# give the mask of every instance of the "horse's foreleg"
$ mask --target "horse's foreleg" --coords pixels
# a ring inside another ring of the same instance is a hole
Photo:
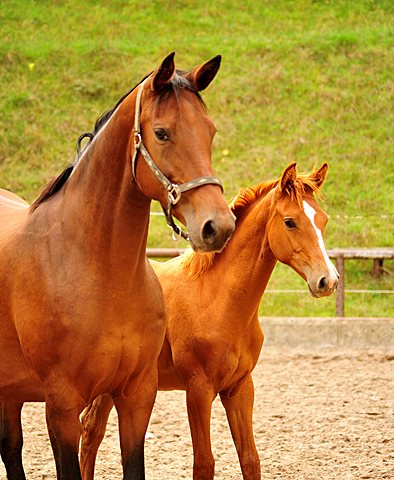
[[[237,451],[244,480],[261,480],[260,462],[254,440],[252,420],[253,416],[254,392],[254,387],[251,375],[249,374],[240,390],[232,398],[226,391],[220,394],[222,403],[224,406],[232,435]]]
[[[195,380],[192,385],[187,390],[187,398],[186,396],[188,416],[192,439],[194,456],[193,471],[193,480],[210,480],[214,478],[214,471],[215,463],[211,448],[210,429],[212,403],[214,399],[215,395],[211,386],[208,382],[198,382]]]
[[[104,437],[107,423],[110,412],[114,404],[112,398],[108,395],[103,395],[98,397],[86,408],[81,417],[81,425],[82,429],[81,436],[80,459],[80,467],[83,480],[93,480],[94,474],[95,463],[98,449]]]
[[[118,414],[120,443],[124,476],[124,480],[145,480],[144,453],[144,444],[145,436],[151,414],[155,400],[157,391],[157,369],[156,364],[150,372],[146,374],[142,380],[138,378],[134,392],[127,397],[121,394],[112,397]]]
[[[46,417],[49,434],[56,463],[57,476],[58,480],[81,480],[81,476],[78,458],[79,430],[79,415],[82,409],[83,401],[75,391],[74,393],[72,388],[61,387],[58,385],[54,391],[46,396]]]
[[[25,480],[25,476],[22,463],[22,448],[23,442],[21,420],[21,410],[24,403],[4,402],[1,405],[1,419],[0,442],[0,446],[1,456],[5,466],[8,480]]]

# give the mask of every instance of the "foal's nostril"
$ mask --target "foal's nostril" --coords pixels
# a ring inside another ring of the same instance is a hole
[[[214,241],[217,234],[217,228],[214,222],[212,221],[207,221],[203,227],[202,230],[202,238],[207,242],[212,242]]]
[[[319,282],[318,285],[319,290],[323,290],[325,289],[327,285],[326,278],[324,277],[322,277]]]

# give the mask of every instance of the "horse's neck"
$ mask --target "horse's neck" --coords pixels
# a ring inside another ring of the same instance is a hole
[[[221,275],[224,285],[223,291],[229,297],[228,302],[235,308],[240,310],[240,315],[249,318],[257,309],[276,263],[276,260],[269,247],[267,236],[267,224],[269,216],[269,200],[262,199],[263,204],[251,206],[237,223],[237,227],[230,241],[220,256],[222,260],[217,263],[218,273],[221,269]]]
[[[63,221],[67,222],[77,238],[83,236],[83,242],[90,251],[90,255],[105,253],[107,260],[126,267],[134,264],[137,257],[144,263],[149,220],[150,199],[143,195],[136,183],[132,180],[130,148],[129,141],[131,135],[130,124],[124,116],[118,114],[116,123],[111,119],[103,132],[92,143],[86,151],[68,181],[63,197],[61,210]]]

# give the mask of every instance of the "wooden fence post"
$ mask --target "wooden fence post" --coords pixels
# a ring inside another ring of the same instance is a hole
[[[345,307],[344,309],[345,301],[345,260],[343,255],[338,255],[336,262],[336,267],[339,274],[340,275],[338,287],[335,295],[336,299],[336,317],[345,317]]]
[[[373,268],[373,275],[375,278],[379,278],[381,276],[383,269],[383,259],[377,258],[374,259]]]

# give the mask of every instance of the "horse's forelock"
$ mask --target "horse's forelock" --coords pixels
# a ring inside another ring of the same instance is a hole
[[[205,104],[199,92],[195,86],[184,76],[187,72],[180,70],[176,70],[176,72],[167,84],[163,88],[158,95],[155,100],[154,104],[160,103],[169,99],[175,94],[178,101],[182,92],[186,89],[194,93],[197,98],[200,102],[202,106],[206,109]]]

